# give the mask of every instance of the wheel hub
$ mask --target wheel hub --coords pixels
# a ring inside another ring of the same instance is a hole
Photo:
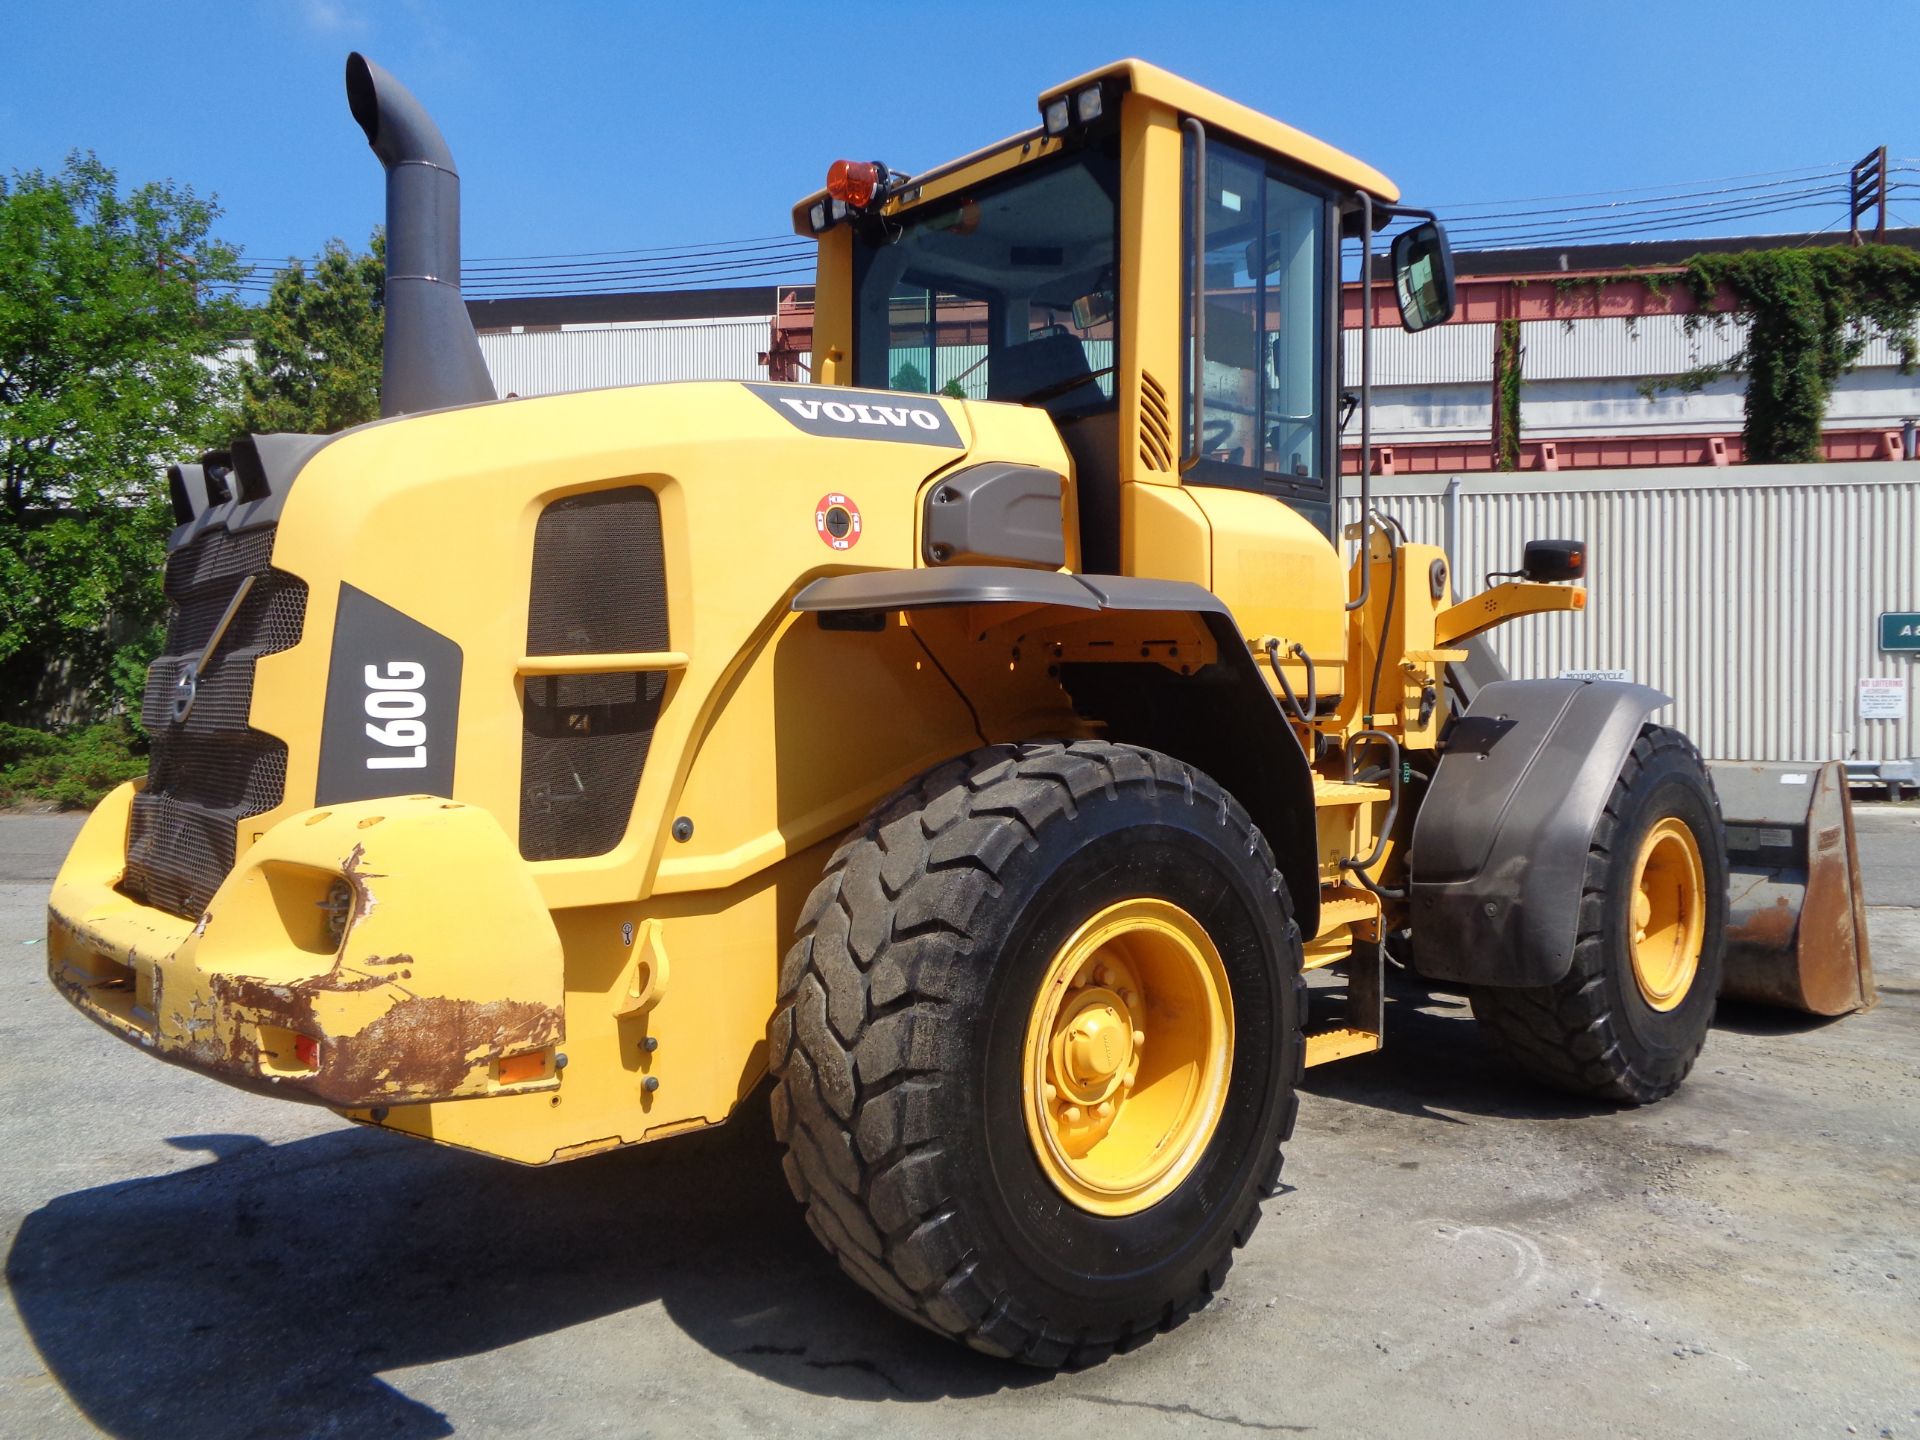
[[[1696,976],[1704,943],[1706,902],[1704,865],[1693,832],[1680,817],[1668,816],[1656,823],[1643,842],[1636,861],[1631,897],[1629,950],[1636,983],[1647,1004],[1655,1010],[1670,1011],[1681,1005]]]
[[[1036,1157],[1052,1182],[1075,1204],[1100,1214],[1132,1214],[1164,1197],[1186,1177],[1210,1140],[1223,1109],[1232,1051],[1232,1010],[1223,961],[1202,926],[1183,910],[1165,901],[1143,898],[1107,907],[1072,934],[1054,955],[1034,1001],[1024,1054],[1027,1122]]]

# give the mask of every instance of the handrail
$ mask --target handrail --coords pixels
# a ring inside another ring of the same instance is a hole
[[[530,655],[521,657],[516,663],[516,672],[521,675],[569,675],[665,671],[685,668],[690,660],[685,652],[662,651],[658,652],[613,652],[590,654]]]
[[[1194,141],[1193,216],[1193,258],[1191,354],[1192,408],[1189,436],[1190,452],[1181,460],[1180,471],[1183,475],[1198,463],[1202,455],[1205,370],[1205,334],[1206,170],[1206,132],[1202,121],[1190,116],[1183,119],[1182,128]]]
[[[1370,411],[1371,347],[1373,324],[1373,280],[1372,263],[1373,209],[1370,195],[1362,189],[1359,194],[1362,216],[1362,274],[1363,320],[1361,331],[1361,451],[1360,456],[1361,498],[1360,547],[1361,585],[1358,595],[1344,606],[1349,612],[1362,608],[1369,600],[1371,576],[1370,531],[1374,523],[1371,502],[1371,415]]]

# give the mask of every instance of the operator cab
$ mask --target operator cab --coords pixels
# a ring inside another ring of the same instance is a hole
[[[1085,571],[1124,572],[1122,487],[1131,481],[1233,488],[1267,494],[1293,508],[1331,541],[1336,535],[1342,423],[1341,240],[1357,239],[1370,254],[1373,232],[1392,217],[1425,214],[1396,208],[1397,192],[1378,172],[1296,131],[1143,63],[1128,60],[1041,97],[1041,126],[935,171],[908,177],[877,163],[836,162],[826,190],[795,207],[796,228],[821,243],[814,377],[819,382],[1038,406],[1052,416],[1075,463]],[[1452,313],[1452,270],[1444,235],[1430,216],[1395,242],[1393,258],[1404,323],[1420,330]],[[1160,376],[1179,384],[1176,414]]]
[[[1086,568],[1118,568],[1118,503],[1100,504],[1098,497],[1117,490],[1117,361],[1120,168],[1118,135],[1110,134],[1068,153],[1058,153],[954,194],[898,213],[861,215],[853,226],[853,383],[860,386],[1038,406],[1052,415],[1081,475],[1102,479],[1082,489],[1083,556]]]

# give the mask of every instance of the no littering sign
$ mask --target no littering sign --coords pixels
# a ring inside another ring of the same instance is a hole
[[[1907,718],[1907,681],[1902,677],[1861,677],[1858,681],[1858,713],[1861,720],[1885,719],[1900,720]]]

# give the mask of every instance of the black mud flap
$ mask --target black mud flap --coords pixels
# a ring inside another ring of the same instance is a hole
[[[1427,978],[1474,985],[1541,986],[1561,980],[1569,969],[1577,935],[1583,877],[1590,839],[1645,718],[1671,698],[1648,687],[1614,682],[1525,680],[1487,683],[1453,726],[1415,823],[1409,857],[1414,965]]]

